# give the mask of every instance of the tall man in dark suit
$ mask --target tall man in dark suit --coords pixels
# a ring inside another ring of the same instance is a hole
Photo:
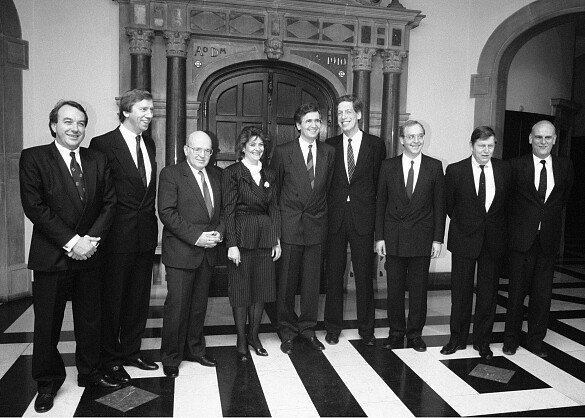
[[[374,235],[377,184],[380,165],[386,155],[384,142],[378,137],[364,133],[359,129],[359,121],[362,117],[363,105],[360,99],[352,95],[338,97],[337,116],[339,125],[344,133],[325,141],[335,148],[335,161],[333,178],[328,197],[328,213],[329,226],[326,275],[327,279],[327,292],[325,308],[326,342],[330,344],[337,344],[340,332],[343,328],[343,297],[344,275],[347,257],[347,246],[349,241],[355,281],[358,331],[365,345],[371,346],[375,344],[374,329],[375,311],[374,302],[373,279]]]
[[[474,279],[477,266],[476,300],[473,330],[473,345],[483,359],[491,359],[494,355],[489,347],[496,310],[499,279],[507,241],[507,218],[506,207],[511,177],[509,163],[491,157],[496,145],[494,130],[487,126],[479,126],[472,132],[470,142],[472,156],[448,166],[445,174],[447,213],[451,217],[447,247],[452,253],[450,339],[448,344],[442,348],[441,354],[449,355],[466,348],[472,313]]]
[[[423,125],[411,119],[402,125],[400,131],[400,141],[403,146],[403,155],[382,161],[378,184],[376,219],[376,251],[380,257],[386,256],[387,286],[387,307],[389,323],[389,337],[384,342],[383,347],[387,349],[403,348],[405,334],[407,338],[407,347],[420,351],[426,351],[426,345],[421,336],[426,321],[428,274],[430,259],[438,257],[441,252],[445,226],[444,176],[441,162],[422,154],[425,131]],[[408,323],[405,318],[405,287],[409,290],[409,306]]]
[[[529,139],[533,152],[511,161],[513,180],[509,208],[509,245],[510,253],[509,276],[509,293],[503,352],[508,355],[514,355],[519,345],[523,318],[524,298],[529,294],[527,348],[539,357],[546,357],[548,353],[543,344],[547,329],[550,309],[555,258],[560,248],[562,229],[562,214],[567,203],[574,178],[573,164],[569,159],[550,155],[556,140],[555,126],[550,122],[543,120],[533,126]]]
[[[119,112],[120,126],[112,131],[93,139],[90,144],[90,148],[106,153],[110,165],[117,198],[116,213],[110,233],[104,245],[108,261],[103,268],[102,310],[103,314],[102,360],[109,376],[122,382],[131,380],[123,365],[128,365],[147,370],[156,370],[159,366],[144,358],[140,351],[142,336],[145,330],[149,306],[154,253],[158,238],[158,226],[155,212],[156,176],[155,143],[146,133],[153,116],[153,101],[150,93],[143,90],[132,90],[123,94],[120,100]]]
[[[281,240],[282,250],[277,293],[277,306],[280,335],[282,340],[281,349],[285,354],[291,354],[293,349],[293,338],[298,335],[304,338],[314,350],[323,350],[324,346],[315,335],[318,310],[322,248],[327,236],[327,194],[332,180],[334,160],[334,148],[317,140],[321,126],[321,116],[317,104],[304,104],[295,111],[294,120],[301,136],[296,140],[277,146],[273,154],[272,167],[276,170],[279,194],[279,204],[282,222],[282,235]],[[295,297],[299,279],[301,288],[300,315],[295,314]]]
[[[97,251],[100,240],[106,237],[114,216],[116,199],[106,158],[102,153],[79,147],[84,138],[88,119],[85,109],[76,101],[60,101],[52,110],[49,117],[50,132],[55,139],[53,143],[23,150],[20,159],[20,186],[22,205],[25,213],[34,225],[27,267],[34,271],[33,302],[35,317],[32,374],[38,385],[38,395],[35,401],[35,411],[44,413],[52,408],[54,397],[65,380],[66,371],[57,347],[66,303],[71,294],[76,342],[76,362],[79,386],[95,386],[107,389],[117,389],[121,385],[104,376],[100,370],[100,265],[104,260],[103,251]]]
[[[221,196],[221,170],[208,165],[213,150],[211,139],[205,132],[195,131],[188,138],[184,150],[186,161],[165,168],[161,171],[158,195],[158,209],[160,218],[164,226],[162,242],[162,260],[166,268],[168,292],[165,302],[162,332],[161,357],[164,373],[171,378],[179,375],[178,367],[182,360],[197,362],[205,366],[212,367],[216,366],[216,360],[205,353],[205,340],[203,330],[207,306],[209,286],[218,251],[216,245],[222,241],[225,229],[220,220]]]

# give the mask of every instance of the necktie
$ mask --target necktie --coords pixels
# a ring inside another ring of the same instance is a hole
[[[485,173],[484,171],[485,165],[480,165],[481,171],[480,177],[479,180],[478,197],[483,208],[485,209],[486,197],[486,190]]]
[[[137,134],[136,139],[136,146],[137,162],[137,166],[142,182],[145,188],[147,185],[146,173],[143,155],[140,144],[141,136]]]
[[[307,164],[307,170],[311,186],[311,188],[314,188],[314,178],[315,180],[314,171],[313,160],[312,149],[312,145],[309,145],[309,153],[308,151],[306,166]]]
[[[80,165],[78,163],[75,157],[75,152],[71,151],[70,154],[71,158],[70,167],[71,174],[78,192],[81,201],[85,201],[85,190],[83,177]]]
[[[348,138],[347,156],[348,176],[349,181],[351,181],[353,175],[355,170],[355,163],[353,149],[351,143],[352,139]]]
[[[547,177],[546,162],[545,160],[541,160],[542,168],[540,174],[540,179],[538,189],[538,194],[542,202],[543,203],[544,203],[546,198],[547,182]]]
[[[198,172],[201,178],[201,180],[203,191],[204,199],[208,212],[210,218],[212,217],[213,213],[213,206],[211,198],[209,189],[206,182],[205,177],[202,171]]]
[[[408,172],[407,178],[406,189],[406,193],[409,200],[412,198],[413,191],[414,173],[413,164],[414,166],[414,161],[411,161],[411,166]]]

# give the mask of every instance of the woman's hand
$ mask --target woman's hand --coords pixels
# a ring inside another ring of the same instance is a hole
[[[271,255],[273,260],[273,261],[277,261],[280,258],[281,254],[281,250],[280,241],[278,238],[278,241],[276,245],[272,247]]]
[[[241,258],[239,249],[237,246],[233,246],[228,248],[228,259],[233,262],[234,262],[237,268],[241,262]]]

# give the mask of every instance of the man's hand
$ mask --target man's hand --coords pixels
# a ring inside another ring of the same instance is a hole
[[[440,256],[442,248],[442,243],[437,242],[433,242],[432,246],[431,257],[432,258],[437,258]]]
[[[385,240],[380,240],[375,242],[375,250],[377,254],[381,257],[384,257],[386,254]]]
[[[197,241],[195,245],[205,248],[211,248],[215,247],[218,243],[222,241],[222,238],[220,233],[216,231],[209,232],[203,232]]]
[[[76,260],[86,260],[90,258],[97,251],[97,247],[101,238],[99,237],[91,237],[86,235],[86,236],[80,238],[72,249],[67,255],[72,258]]]

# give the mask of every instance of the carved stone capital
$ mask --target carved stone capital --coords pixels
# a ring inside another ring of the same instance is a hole
[[[407,52],[388,49],[389,50],[383,50],[380,54],[383,61],[383,73],[402,73],[402,65],[403,59],[407,57]]]
[[[186,32],[169,31],[165,31],[163,34],[166,44],[166,53],[167,57],[181,57],[186,58],[187,54],[187,49],[188,43],[190,39],[190,33]]]
[[[264,43],[265,46],[264,51],[266,54],[268,59],[273,60],[277,60],[281,58],[283,54],[283,43],[281,39],[275,38],[269,38]]]
[[[371,48],[356,48],[351,51],[353,62],[353,71],[372,71],[372,59],[375,54],[376,56],[376,50]]]
[[[126,28],[126,33],[130,40],[130,45],[129,49],[131,54],[146,55],[152,55],[152,44],[154,37],[154,31],[150,29]]]

